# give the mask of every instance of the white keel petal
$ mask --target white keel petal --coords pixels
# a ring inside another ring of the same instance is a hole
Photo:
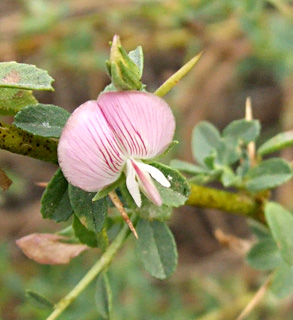
[[[136,177],[136,173],[131,163],[131,160],[128,160],[127,162],[126,175],[126,184],[127,188],[133,199],[138,207],[141,207],[141,197],[138,183],[135,178]]]
[[[132,159],[130,160],[133,167],[135,171],[139,186],[141,190],[146,196],[148,199],[152,201],[155,205],[160,206],[162,205],[162,200],[160,195],[147,170],[142,166],[141,167],[141,163]]]
[[[163,186],[169,188],[171,185],[167,178],[164,175],[160,170],[150,165],[143,163],[138,163],[138,166],[143,169],[147,171],[152,177],[153,178]]]

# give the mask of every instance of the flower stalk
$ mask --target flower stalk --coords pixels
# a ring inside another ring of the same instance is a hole
[[[102,271],[106,269],[111,262],[118,251],[126,239],[129,234],[129,230],[127,225],[125,224],[122,228],[120,232],[105,252],[94,265],[80,281],[74,288],[72,291],[71,291],[55,305],[54,311],[49,316],[46,320],[54,320],[58,318],[63,312],[84,290]]]

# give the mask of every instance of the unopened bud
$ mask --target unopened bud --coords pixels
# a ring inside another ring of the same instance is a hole
[[[122,46],[120,41],[119,36],[115,35],[112,43],[110,57],[110,61],[106,61],[107,70],[115,87],[119,90],[139,90],[142,88],[141,77],[139,67],[135,63],[128,55]]]

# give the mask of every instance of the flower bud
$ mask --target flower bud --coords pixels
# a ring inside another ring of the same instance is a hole
[[[139,67],[135,63],[128,55],[122,46],[120,41],[119,36],[115,35],[112,43],[110,57],[110,61],[106,61],[107,70],[111,78],[112,82],[117,89],[122,91],[127,90],[139,90],[142,88],[141,77]]]

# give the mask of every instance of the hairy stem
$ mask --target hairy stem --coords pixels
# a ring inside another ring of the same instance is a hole
[[[187,199],[186,205],[195,206],[204,208],[217,209],[229,213],[243,216],[253,218],[260,221],[264,221],[263,208],[262,202],[240,193],[233,193],[225,191],[198,185],[192,184],[190,185],[191,193],[188,200]]]
[[[47,319],[48,320],[54,320],[58,318],[63,312],[80,294],[106,267],[110,264],[114,257],[117,252],[129,234],[129,230],[128,225],[124,224],[120,232],[105,252],[96,263],[70,292],[55,305],[55,309]]]
[[[57,158],[57,141],[52,139],[36,136],[18,128],[12,125],[0,123],[0,148],[14,153],[23,155],[31,157],[37,159],[53,163],[58,163]]]

